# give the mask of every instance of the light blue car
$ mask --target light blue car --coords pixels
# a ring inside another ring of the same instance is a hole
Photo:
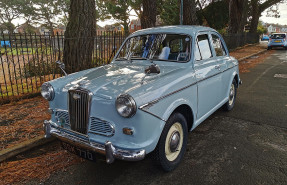
[[[269,50],[270,49],[277,47],[281,47],[285,49],[286,51],[287,49],[287,34],[285,33],[275,33],[271,35],[269,40],[267,49]]]
[[[150,153],[156,163],[161,165],[165,171],[170,171],[176,168],[182,159],[187,147],[188,133],[193,130],[219,108],[223,106],[229,112],[234,106],[238,86],[242,83],[239,77],[238,61],[229,55],[228,49],[220,34],[211,28],[196,26],[169,26],[146,29],[138,31],[130,35],[125,41],[117,53],[111,64],[71,74],[43,84],[41,90],[42,96],[49,101],[51,120],[44,121],[45,137],[55,136],[63,142],[63,147],[68,150],[90,160],[95,160],[98,153],[105,156],[107,163],[111,163],[116,159],[131,161],[136,161],[144,159],[146,155]]]

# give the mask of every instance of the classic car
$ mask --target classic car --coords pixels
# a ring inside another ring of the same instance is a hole
[[[124,42],[110,64],[67,75],[43,84],[41,90],[42,96],[49,101],[49,111],[51,115],[51,119],[44,122],[45,137],[54,136],[61,140],[64,148],[89,160],[94,160],[100,153],[105,158],[107,163],[111,163],[116,159],[131,161],[143,160],[148,153],[165,171],[170,171],[176,168],[183,158],[187,145],[188,132],[193,130],[219,108],[223,107],[229,112],[234,106],[238,86],[241,82],[238,69],[238,61],[230,56],[225,43],[220,34],[211,28],[198,26],[166,26],[140,30],[130,35]]]
[[[269,50],[276,47],[281,47],[285,49],[286,51],[287,49],[287,34],[285,33],[274,33],[270,36],[267,49]]]

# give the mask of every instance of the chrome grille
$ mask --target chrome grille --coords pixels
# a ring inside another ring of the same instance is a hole
[[[114,135],[114,126],[108,122],[95,117],[91,117],[91,122],[89,132],[101,135],[108,136],[109,136],[109,137]]]
[[[92,97],[89,91],[84,89],[77,89],[73,90],[69,90],[69,102],[69,111],[70,123],[71,129],[75,131],[83,134],[87,134],[87,126],[89,122],[90,109],[91,99]]]
[[[63,123],[64,120],[64,124],[69,125],[70,125],[70,123],[68,111],[64,110],[56,110],[55,115],[55,119],[56,117],[57,122],[62,123]]]

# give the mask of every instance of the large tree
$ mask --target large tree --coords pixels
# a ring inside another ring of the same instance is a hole
[[[161,0],[160,2],[160,6],[158,6],[160,18],[164,25],[178,25],[179,23],[179,11],[180,9],[178,5],[178,0]]]
[[[261,17],[262,12],[274,5],[278,3],[285,1],[283,0],[251,0],[251,17],[250,32],[252,33],[256,33],[259,21],[260,15]]]
[[[155,27],[157,12],[157,1],[153,0],[143,0],[143,10],[142,15],[140,21],[141,19],[141,26],[143,29],[146,28]]]
[[[233,34],[236,33],[242,33],[244,29],[244,26],[247,20],[248,10],[248,0],[230,0],[229,5],[229,21],[228,32]]]
[[[143,0],[143,10],[141,18],[140,17],[141,23],[141,28],[145,29],[143,28],[155,27],[156,22],[157,10],[157,1],[151,0]]]
[[[50,31],[53,36],[53,30],[56,26],[57,22],[57,17],[60,15],[67,15],[68,11],[67,7],[69,3],[69,0],[33,0],[33,4],[34,12],[32,15],[32,19],[34,23],[42,23],[42,25],[45,25]]]
[[[14,31],[15,27],[13,23],[11,22],[17,18],[19,18],[23,11],[27,6],[26,6],[28,1],[26,0],[1,0],[0,3],[0,21],[1,21],[3,26],[5,26],[7,30],[11,33]]]
[[[116,20],[122,25],[123,25],[125,33],[127,36],[129,33],[129,28],[128,28],[130,21],[129,17],[130,15],[131,10],[130,1],[128,0],[97,0],[96,3],[98,7],[98,9],[99,15],[101,20],[105,20],[110,19],[112,18]]]
[[[229,19],[229,1],[225,0],[221,0],[223,1],[215,1],[208,4],[207,4],[203,9],[201,4],[199,4],[200,11],[199,9],[198,14],[200,24],[205,23],[210,27],[215,28],[213,29],[219,30],[223,29],[227,26]]]
[[[183,0],[183,25],[197,25],[198,23],[196,12],[196,5],[195,7],[196,1],[194,0]]]
[[[96,23],[96,17],[95,0],[71,0],[70,8],[70,12],[68,24],[65,32],[64,53],[63,57],[67,72],[74,72],[92,67],[92,55],[94,47],[94,40],[96,32],[95,33]]]

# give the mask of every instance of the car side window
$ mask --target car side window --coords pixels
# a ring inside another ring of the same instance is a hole
[[[224,48],[220,38],[216,35],[212,34],[212,44],[216,53],[216,56],[225,56],[226,54],[226,52]]]
[[[196,46],[195,51],[195,59],[198,60],[202,60],[207,59],[212,57],[212,55],[210,46],[208,36],[207,34],[202,34],[204,35],[199,35],[197,38],[197,43],[195,44],[199,47],[197,48]],[[200,54],[200,59],[199,57]]]

